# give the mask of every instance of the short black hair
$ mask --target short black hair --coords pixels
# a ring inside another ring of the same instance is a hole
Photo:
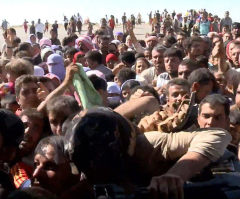
[[[94,87],[97,91],[101,89],[102,90],[106,91],[107,89],[107,82],[103,79],[93,74],[94,75],[91,75],[88,77],[92,83]]]
[[[184,49],[188,52],[191,48],[194,42],[203,42],[203,39],[202,38],[197,36],[192,36],[194,37],[190,37],[185,40],[183,44]]]
[[[100,52],[96,51],[88,51],[85,56],[86,59],[91,59],[89,60],[94,61],[98,63],[98,64],[102,64],[102,58],[103,60],[102,55]]]
[[[164,53],[164,57],[178,57],[181,61],[183,58],[183,52],[178,48],[171,48],[167,49]]]
[[[128,68],[123,68],[125,69],[121,69],[117,75],[118,80],[122,83],[123,83],[128,80],[131,79],[135,79],[136,77],[136,73],[130,69]]]
[[[214,76],[208,69],[204,68],[201,68],[194,70],[190,75],[188,78],[188,81],[191,87],[195,81],[196,82],[200,84],[201,85],[206,85],[210,82],[208,81],[212,81],[214,86],[213,91],[216,91],[217,89],[217,85],[216,80]]]
[[[240,111],[238,110],[231,110],[229,116],[230,120],[230,124],[235,125],[240,125]]]
[[[200,114],[202,110],[202,106],[207,103],[211,106],[209,107],[213,107],[217,105],[222,105],[224,107],[224,111],[226,116],[229,116],[230,112],[230,102],[228,98],[227,97],[220,94],[212,94],[207,96],[201,101],[201,102],[199,106],[199,114]]]
[[[120,58],[123,63],[127,63],[129,65],[133,65],[135,63],[136,59],[135,58],[135,54],[133,52],[127,51],[128,52],[124,52],[120,57]]]
[[[198,69],[198,65],[197,64],[194,60],[189,59],[185,59],[179,64],[182,65],[186,66],[192,71],[193,71],[197,69]]]
[[[167,83],[166,88],[166,89],[165,93],[167,97],[169,94],[169,88],[172,86],[177,85],[186,87],[189,91],[190,93],[190,86],[187,80],[185,79],[179,78],[175,78],[171,80]]]

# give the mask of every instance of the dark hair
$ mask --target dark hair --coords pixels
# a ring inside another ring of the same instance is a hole
[[[152,51],[163,52],[167,49],[165,46],[161,45],[158,45],[154,47]]]
[[[167,49],[164,53],[164,57],[178,57],[181,61],[183,58],[183,54],[181,50],[177,48],[171,48]]]
[[[9,28],[9,31],[15,35],[16,35],[16,30],[13,28]]]
[[[199,114],[200,114],[202,110],[202,106],[207,103],[211,106],[209,107],[215,107],[216,105],[220,105],[224,107],[225,115],[228,116],[229,116],[230,112],[230,102],[228,98],[227,97],[220,94],[212,94],[207,96],[201,101],[201,102],[199,106]]]
[[[165,42],[169,45],[166,46],[167,47],[170,46],[169,47],[176,43],[177,41],[175,37],[171,36],[166,36],[163,38],[163,42]]]
[[[201,42],[204,40],[200,37],[195,36],[191,37],[190,37],[185,40],[183,44],[183,47],[186,49],[184,50],[188,52],[191,48],[194,42]]]
[[[59,96],[52,99],[47,102],[47,112],[53,112],[55,114],[61,114],[67,116],[68,116],[75,113],[75,114],[79,112],[80,110],[80,108],[77,101],[73,97],[69,96]]]
[[[27,42],[23,42],[22,44],[21,42],[18,48],[20,52],[21,51],[23,50],[24,51],[28,51],[31,46],[31,44]]]
[[[187,80],[185,79],[179,78],[175,78],[171,80],[167,83],[166,88],[166,89],[165,93],[166,91],[166,96],[170,95],[169,94],[169,88],[172,86],[177,85],[186,87],[189,91],[190,93],[190,86]]]
[[[138,58],[144,58],[144,56],[145,58],[144,53],[136,53],[135,56],[136,61]]]
[[[62,45],[65,46],[66,46],[70,43],[75,41],[74,40],[72,37],[68,36],[69,37],[64,37],[62,41]]]
[[[231,110],[229,115],[230,121],[231,124],[234,125],[240,125],[240,111],[238,110]]]
[[[196,62],[199,67],[209,68],[208,67],[208,58],[206,56],[202,55],[201,55],[197,57],[196,58]]]
[[[26,109],[21,112],[20,117],[21,118],[22,116],[26,116],[33,119],[42,120],[44,119],[44,115],[40,112],[36,111],[38,110],[34,108],[28,108],[30,109]]]
[[[191,71],[193,71],[197,69],[198,69],[198,67],[197,63],[193,60],[189,59],[184,59],[180,64],[180,65],[184,65],[188,67]]]
[[[67,157],[65,156],[64,145],[64,140],[62,136],[49,136],[47,137],[46,137],[41,140],[40,141],[36,147],[35,152],[34,150],[34,155],[35,157],[38,153],[39,154],[43,156],[46,156],[46,152],[45,147],[49,145],[51,145],[54,149],[54,158],[53,158],[56,164],[59,164],[61,159],[60,156],[65,158],[67,161]]]
[[[76,48],[72,47],[71,47],[67,49],[65,53],[65,55],[69,56],[73,58],[76,52],[77,54],[78,50]]]
[[[123,69],[122,69],[118,72],[117,77],[120,82],[123,83],[128,80],[131,79],[135,79],[136,77],[136,73],[130,69],[129,68],[125,68]]]
[[[131,80],[128,80],[122,84],[121,89],[122,91],[127,89],[131,89],[130,90],[136,87],[136,86],[140,86],[140,84],[137,80],[133,79],[129,79]]]
[[[24,132],[24,127],[23,123],[19,117],[18,117],[13,113],[12,112],[5,109],[0,109],[0,133],[3,138],[3,146],[11,146],[18,147],[23,138]]]
[[[214,88],[213,90],[215,91],[217,90],[216,81],[215,77],[214,76],[208,69],[204,68],[201,68],[194,70],[190,75],[188,78],[188,81],[191,87],[195,81],[196,82],[200,84],[201,85],[206,85],[211,81],[213,82]]]
[[[100,52],[96,51],[88,51],[85,56],[86,59],[91,59],[89,60],[99,63],[97,64],[102,64],[102,56]]]
[[[133,65],[135,63],[136,59],[135,58],[135,54],[133,52],[127,51],[128,52],[124,52],[120,57],[120,58],[122,62],[127,64],[128,65]]]
[[[94,74],[92,75],[91,75],[88,77],[92,83],[94,87],[97,91],[101,89],[102,90],[106,91],[107,89],[107,82],[103,79],[99,77]]]

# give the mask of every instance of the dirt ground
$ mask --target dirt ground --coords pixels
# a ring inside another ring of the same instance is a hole
[[[150,33],[151,32],[151,28],[149,24],[142,24],[140,25],[136,25],[136,26],[134,30],[135,33],[137,38],[140,39],[144,39],[146,33]],[[27,35],[24,31],[23,26],[16,26],[18,27],[13,27],[16,29],[17,35],[21,40],[23,42],[28,40],[28,37],[29,33],[27,33]],[[59,25],[59,27],[58,31],[60,42],[66,35],[67,37],[67,34],[63,26],[64,25]],[[2,30],[0,30],[1,35],[0,36],[0,47],[3,45],[4,41],[4,39],[2,35]],[[122,31],[122,25],[119,25],[115,27],[114,32]],[[83,35],[86,34],[87,28],[84,24],[81,34]],[[50,36],[50,34],[45,32],[44,37],[49,38]],[[94,25],[94,32],[97,28],[98,30],[98,25]],[[50,25],[49,28],[50,30]],[[27,31],[29,32],[29,30]]]

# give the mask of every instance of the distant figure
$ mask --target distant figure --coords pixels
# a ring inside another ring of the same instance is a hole
[[[47,32],[48,32],[49,26],[49,24],[47,20],[46,19],[45,26],[44,33]]]
[[[158,9],[156,13],[157,22],[160,23],[160,14]]]
[[[35,35],[36,34],[34,21],[31,22],[30,30],[30,34],[34,34]]]
[[[42,24],[40,19],[38,19],[38,22],[35,27],[38,40],[39,41],[43,38],[43,34],[45,26],[43,25],[45,24]]]
[[[25,18],[23,25],[25,33],[27,33],[28,27],[28,20],[27,22]]]
[[[77,16],[77,20],[76,24],[79,34],[81,33],[82,27],[82,20],[83,22],[82,18],[78,12]]]
[[[52,45],[61,45],[61,43],[59,39],[58,40],[58,35],[55,29],[51,29],[50,31],[50,35],[51,35],[50,39],[52,43]]]
[[[115,24],[115,20],[113,15],[110,15],[110,20],[108,21],[109,27],[113,28],[111,29],[114,30]]]
[[[227,11],[225,12],[225,16],[222,20],[221,18],[220,27],[220,31],[222,31],[222,28],[226,25],[228,25],[231,30],[232,24],[232,20],[229,16],[229,11]]]
[[[126,26],[127,20],[126,13],[124,13],[124,15],[122,17],[123,31],[124,34],[126,30]]]
[[[56,20],[54,24],[52,24],[52,28],[58,35],[58,24]]]
[[[142,19],[140,18],[142,18],[140,13],[138,13],[137,22],[139,24],[141,24],[142,23]]]
[[[67,17],[65,16],[64,17],[64,21],[63,19],[64,22],[64,26],[66,32],[67,30],[68,24],[69,22]]]
[[[5,18],[2,22],[2,28],[4,31],[7,30],[8,26],[8,23],[6,19]]]
[[[152,22],[152,11],[148,14],[149,18],[149,23],[151,26]]]
[[[70,22],[71,27],[72,31],[72,33],[75,33],[76,31],[76,16],[75,15],[71,17]]]
[[[132,13],[131,18],[131,23],[133,28],[135,28],[136,20],[134,15]]]

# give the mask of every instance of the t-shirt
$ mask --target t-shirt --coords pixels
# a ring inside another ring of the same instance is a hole
[[[96,67],[95,70],[97,70],[101,72],[106,76],[112,75],[112,71],[110,69],[103,65],[100,65]]]
[[[144,83],[142,84],[145,85],[152,85],[153,80],[157,80],[157,76],[156,72],[155,67],[151,67],[145,70],[140,74],[140,78],[144,80],[140,82]]]
[[[230,134],[226,131],[222,129],[212,128],[202,129],[192,132],[188,132],[184,131],[176,133],[162,133],[155,131],[142,134],[137,137],[135,152],[136,159],[138,164],[143,171],[151,175],[160,175],[164,173],[181,157],[188,152],[195,152],[201,154],[206,157],[212,162],[216,161],[223,155],[226,148],[232,139]]]
[[[44,24],[40,23],[37,23],[35,27],[37,33],[38,32],[43,33],[44,31],[44,27],[45,29]]]

